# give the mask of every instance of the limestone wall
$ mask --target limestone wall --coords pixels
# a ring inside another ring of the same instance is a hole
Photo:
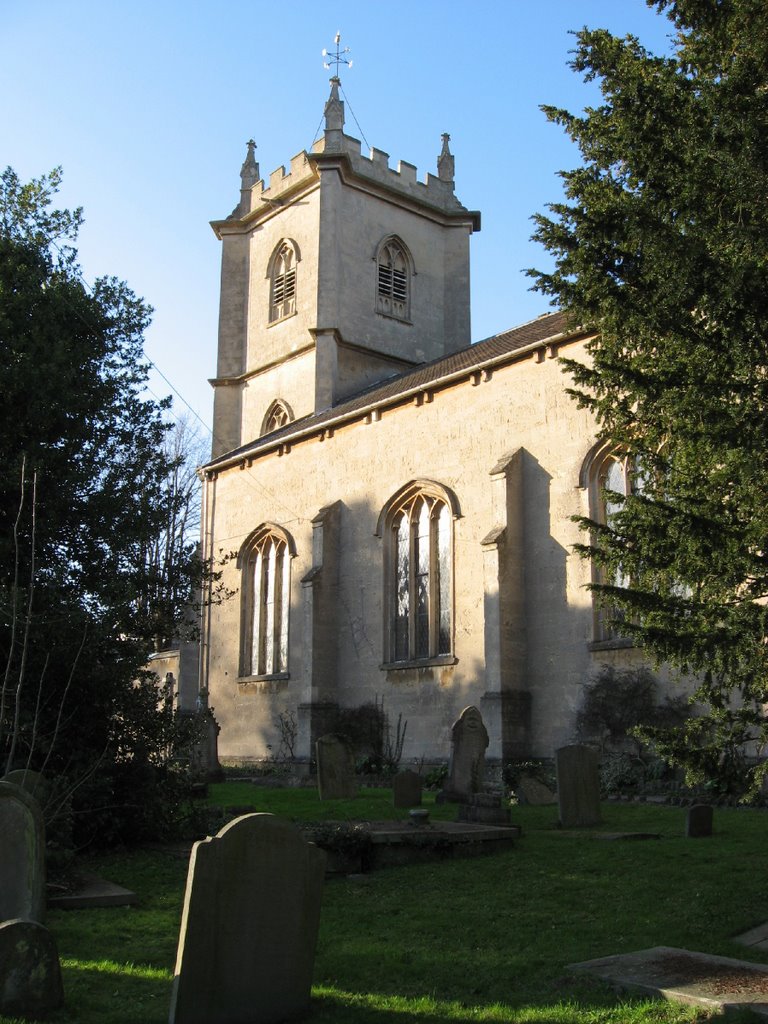
[[[490,757],[501,757],[501,733],[488,692],[499,683],[490,678],[488,611],[495,607],[482,542],[501,529],[509,541],[500,578],[503,589],[500,650],[516,661],[505,682],[530,693],[529,755],[547,756],[570,738],[582,687],[599,655],[591,655],[592,613],[588,592],[589,568],[571,551],[579,533],[570,516],[586,512],[586,492],[579,488],[579,469],[595,438],[589,415],[564,394],[564,379],[556,359],[529,356],[494,373],[475,387],[469,380],[435,393],[432,399],[381,412],[381,419],[338,427],[332,436],[295,443],[286,455],[267,454],[243,468],[229,468],[208,484],[208,510],[215,509],[214,551],[237,551],[251,531],[264,522],[280,524],[293,538],[288,680],[252,680],[239,677],[241,594],[213,610],[207,632],[210,700],[221,726],[220,754],[223,758],[274,757],[280,742],[277,715],[323,701],[350,707],[381,698],[393,724],[400,712],[408,722],[404,760],[448,757],[450,725],[467,704],[476,704],[490,723]],[[397,490],[418,477],[432,480],[454,491],[462,513],[454,522],[454,665],[384,670],[383,539],[376,532],[379,513]],[[327,541],[326,563],[318,574],[318,511],[338,501],[338,563]],[[515,475],[509,476],[501,505],[491,475],[497,464],[518,451]],[[338,645],[317,645],[329,602],[336,617]],[[225,567],[225,582],[238,590],[242,582],[234,559]],[[303,730],[298,753],[309,757],[309,732]],[[320,576],[324,606],[316,604]]]

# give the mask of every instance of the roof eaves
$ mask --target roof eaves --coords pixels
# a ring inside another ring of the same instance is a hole
[[[476,363],[462,367],[427,382],[421,382],[388,395],[375,398],[376,391],[385,390],[392,382],[380,384],[371,394],[371,402],[345,410],[343,405],[334,410],[304,418],[287,426],[277,434],[270,435],[269,439],[259,439],[233,452],[227,453],[203,467],[204,472],[218,472],[240,463],[254,455],[266,454],[285,445],[289,445],[356,419],[360,419],[379,409],[398,404],[427,390],[442,389],[459,380],[505,362],[511,362],[538,349],[560,344],[588,333],[580,329],[557,332],[526,344],[488,357]],[[406,373],[404,377],[423,371],[423,366]],[[351,405],[355,400],[350,399],[346,404]],[[496,336],[485,341],[493,341]]]

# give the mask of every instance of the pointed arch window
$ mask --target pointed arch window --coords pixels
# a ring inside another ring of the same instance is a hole
[[[377,295],[376,308],[379,313],[399,319],[408,320],[410,315],[410,300],[412,269],[412,263],[409,252],[401,240],[391,236],[380,245],[376,256],[377,276]]]
[[[582,469],[582,485],[588,486],[590,518],[598,523],[608,524],[621,506],[620,496],[626,496],[638,489],[639,481],[635,466],[630,457],[605,444],[599,444],[589,454]],[[597,643],[623,641],[621,630],[622,611],[618,607],[595,600],[593,605],[594,619],[594,639]],[[620,586],[626,585],[628,580],[620,568],[610,579],[605,569],[593,563],[592,578],[594,583],[610,583]]]
[[[287,533],[278,527],[266,524],[251,535],[241,554],[241,566],[243,574],[243,617],[241,676],[281,676],[288,674],[288,637],[290,598],[290,562],[295,552],[292,540]]]
[[[281,428],[286,425],[294,419],[292,411],[288,405],[280,399],[276,399],[270,405],[262,423],[261,435],[265,435]]]
[[[451,659],[453,647],[452,615],[453,593],[452,523],[457,513],[456,500],[438,485],[421,486],[415,483],[393,498],[382,514],[385,537],[385,572],[387,599],[387,613],[385,643],[387,661],[393,664]]]
[[[300,258],[297,246],[290,240],[283,240],[274,251],[270,263],[269,273],[270,281],[270,301],[269,318],[270,324],[296,313],[297,267]]]

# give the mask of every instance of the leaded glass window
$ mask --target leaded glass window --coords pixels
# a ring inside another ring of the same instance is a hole
[[[451,516],[448,504],[439,496],[419,491],[395,507],[389,518],[391,533],[390,556],[390,634],[389,638],[390,660],[394,662],[420,661],[450,654],[452,642],[451,621],[452,590],[451,583]]]
[[[290,554],[286,538],[268,529],[257,535],[250,548],[246,571],[246,621],[247,627],[243,671],[244,675],[269,675],[286,673],[288,669],[288,629],[290,586]]]

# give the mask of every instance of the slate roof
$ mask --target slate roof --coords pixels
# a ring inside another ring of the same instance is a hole
[[[457,376],[499,362],[521,350],[539,345],[561,341],[575,334],[567,328],[565,313],[559,312],[543,315],[534,320],[491,337],[452,354],[421,365],[370,387],[326,410],[293,421],[211,461],[205,468],[213,470],[265,449],[296,439],[310,432],[322,430],[324,426],[352,417],[363,411],[393,403],[406,394],[435,388]]]

